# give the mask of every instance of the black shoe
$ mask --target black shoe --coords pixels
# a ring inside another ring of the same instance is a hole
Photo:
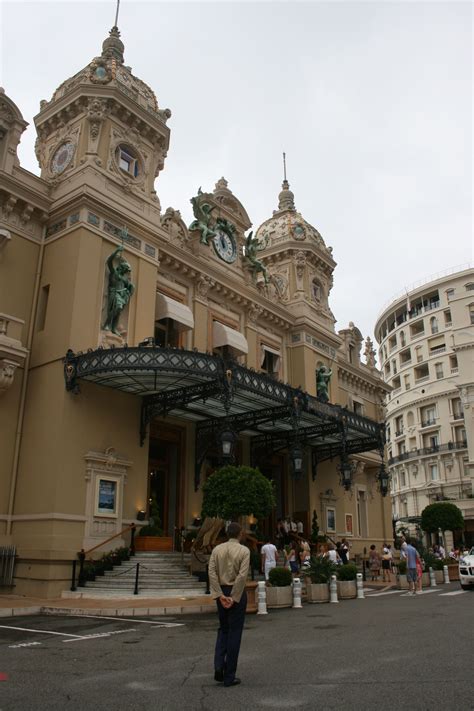
[[[224,670],[222,669],[216,669],[214,675],[214,680],[217,682],[222,683],[224,680]]]
[[[230,682],[224,684],[225,687],[229,687],[231,686],[238,685],[241,683],[241,679],[236,677]]]

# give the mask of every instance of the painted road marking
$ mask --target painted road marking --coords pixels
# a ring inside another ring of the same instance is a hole
[[[26,647],[37,646],[41,646],[42,643],[38,642],[23,642],[25,643],[21,643],[13,645],[9,645],[9,648],[17,648]]]
[[[73,639],[63,640],[64,643],[67,643],[94,639],[108,637],[115,635],[132,632],[136,632],[137,630],[133,628],[130,628],[125,630],[112,631],[103,633],[98,633],[85,636],[77,639]]]
[[[457,590],[455,591],[454,591],[446,593],[441,593],[440,597],[441,596],[454,596],[462,594],[464,594],[468,591],[462,590]]]
[[[368,597],[375,597],[388,595],[397,594],[402,594],[404,593],[400,590],[389,590],[391,591],[383,592],[376,592],[368,595]]]
[[[74,617],[108,620],[112,620],[116,622],[132,622],[135,624],[139,623],[144,624],[148,624],[157,627],[170,627],[185,626],[185,623],[180,623],[164,622],[145,620],[138,620],[135,618],[129,618],[118,616],[112,617],[114,616],[90,615],[70,615]]]
[[[34,629],[17,627],[6,625],[0,625],[0,628],[21,631],[36,633],[41,634],[48,634],[60,636],[72,637],[77,638],[81,637],[81,635],[73,634],[62,633],[58,632]]]

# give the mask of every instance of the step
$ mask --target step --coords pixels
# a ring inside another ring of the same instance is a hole
[[[174,588],[158,591],[153,589],[139,588],[139,593],[136,597],[131,590],[129,592],[114,590],[91,590],[88,588],[78,588],[76,592],[68,591],[63,591],[61,598],[68,599],[76,599],[80,598],[91,599],[117,599],[158,598],[178,598],[176,597],[187,598],[200,597],[205,594],[205,588],[186,589]]]

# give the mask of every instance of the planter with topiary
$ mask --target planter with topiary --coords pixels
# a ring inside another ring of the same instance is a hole
[[[272,608],[276,608],[291,607],[293,602],[292,587],[293,578],[291,572],[288,568],[280,567],[276,567],[269,571],[269,583],[266,588],[267,607]]]
[[[309,564],[301,572],[306,578],[306,585],[307,601],[313,603],[318,603],[329,602],[329,584],[331,577],[336,571],[336,565],[325,557],[312,557]]]
[[[135,550],[143,552],[145,551],[154,552],[169,552],[173,550],[173,537],[164,536],[161,526],[158,504],[154,496],[151,501],[149,523],[141,527],[135,539]]]
[[[338,580],[337,579],[338,597],[340,599],[349,599],[356,598],[357,594],[356,580],[358,571],[356,565],[353,563],[348,563],[337,567],[336,573]]]

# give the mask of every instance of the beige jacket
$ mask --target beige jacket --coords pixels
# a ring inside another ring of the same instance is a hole
[[[221,586],[232,586],[232,591],[231,595],[234,602],[238,603],[242,596],[245,586],[248,574],[250,558],[250,552],[248,548],[240,544],[237,539],[230,539],[228,542],[220,544],[213,549],[209,562],[209,578],[211,594],[214,599],[219,598],[223,593]]]

